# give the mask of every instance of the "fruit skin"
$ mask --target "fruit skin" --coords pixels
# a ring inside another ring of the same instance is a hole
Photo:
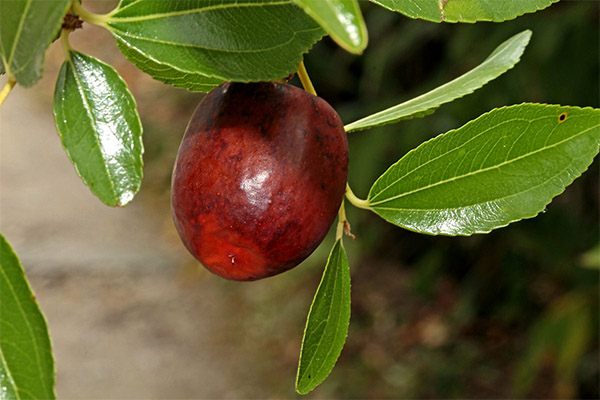
[[[234,280],[254,280],[278,274],[294,267],[310,255],[323,239],[333,222],[344,195],[348,169],[348,145],[342,122],[333,108],[322,99],[291,85],[269,82],[256,83],[226,83],[214,89],[202,101],[193,114],[178,152],[172,179],[172,208],[175,225],[187,249],[209,270],[224,278]]]

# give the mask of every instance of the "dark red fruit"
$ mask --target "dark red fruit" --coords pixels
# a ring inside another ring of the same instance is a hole
[[[334,221],[345,191],[348,165],[347,139],[340,118],[333,108],[322,99],[291,85],[270,82],[266,83],[225,83],[209,93],[195,110],[182,141],[173,173],[172,188],[172,206],[175,225],[186,247],[210,271],[227,279],[238,280],[254,280],[278,274],[296,266],[318,246]]]

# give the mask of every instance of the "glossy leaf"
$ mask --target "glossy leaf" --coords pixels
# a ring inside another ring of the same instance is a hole
[[[143,54],[134,49],[127,46],[127,44],[117,39],[119,48],[129,61],[132,62],[135,66],[155,79],[166,84],[196,92],[208,92],[225,81],[221,79],[208,77],[197,73],[192,73],[184,72],[164,64],[157,63]]]
[[[366,26],[357,0],[294,0],[296,4],[303,8],[309,15],[315,19],[340,46],[351,53],[361,54],[367,45],[368,39]]]
[[[131,201],[141,185],[143,148],[141,136],[142,128],[136,109],[135,100],[127,88],[126,84],[112,67],[94,58],[71,50],[70,57],[63,65],[55,88],[54,107],[55,121],[64,146],[78,173],[96,196],[109,206],[122,206]]]
[[[347,337],[350,315],[350,278],[349,267],[345,251],[340,238],[335,244],[330,254],[320,283],[311,306],[307,320],[302,345],[296,384],[297,393],[305,394],[311,391],[327,377],[333,368],[341,352]]]
[[[427,234],[466,235],[484,233],[522,219],[533,217],[543,210],[547,204],[588,167],[599,150],[600,138],[600,110],[596,109],[536,104],[522,104],[498,109],[483,115],[460,128],[434,138],[411,151],[384,173],[374,184],[369,193],[368,204],[374,211],[388,221],[411,230]]]
[[[1,393],[0,398],[4,400],[21,399],[54,399],[54,362],[51,350],[51,345],[46,322],[25,276],[24,271],[17,256],[4,236],[0,234],[0,387]]]
[[[429,114],[441,105],[471,93],[482,86],[506,72],[519,62],[521,56],[531,37],[531,31],[527,30],[512,37],[497,47],[485,61],[473,69],[461,76],[431,91],[410,100],[359,120],[345,126],[347,132],[360,130],[422,116]]]
[[[42,75],[44,53],[60,28],[63,17],[66,13],[70,4],[70,0],[1,0],[0,5],[0,56],[6,72],[21,85],[30,86],[36,83]]]
[[[133,50],[165,68],[177,70],[169,73],[162,72],[159,76],[187,73],[201,75],[222,80],[251,81],[269,80],[285,77],[296,70],[302,56],[324,33],[317,23],[289,0],[198,0],[188,1],[164,0],[140,0],[122,2],[108,20],[108,26],[121,45]],[[137,58],[130,58],[134,63]]]
[[[560,0],[514,0],[509,1],[489,0],[370,0],[373,2],[393,11],[399,12],[411,18],[420,19],[436,22],[465,22],[488,21],[498,22],[513,19],[526,13],[532,13],[547,7]]]

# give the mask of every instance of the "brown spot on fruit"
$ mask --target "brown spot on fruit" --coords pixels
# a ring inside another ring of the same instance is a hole
[[[323,100],[291,85],[271,82],[267,83],[226,83],[216,88],[205,97],[192,116],[179,150],[173,174],[172,187],[172,207],[175,224],[185,246],[209,270],[227,279],[238,280],[254,280],[278,274],[294,267],[310,255],[323,239],[334,220],[345,191],[348,166],[347,140],[339,115]]]

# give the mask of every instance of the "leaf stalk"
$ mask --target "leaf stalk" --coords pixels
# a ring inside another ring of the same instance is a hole
[[[359,198],[354,194],[349,185],[348,183],[346,186],[346,191],[345,195],[346,197],[350,202],[352,204],[356,207],[364,209],[370,209],[369,202],[369,200],[364,200]]]
[[[65,60],[70,60],[71,58],[70,52],[72,49],[69,42],[68,37],[70,31],[63,29],[60,38],[65,57]]]
[[[108,29],[108,22],[110,14],[99,14],[93,13],[84,9],[81,5],[78,0],[72,0],[72,10],[85,22],[101,27]]]
[[[345,207],[344,200],[342,200],[338,213],[338,223],[336,229],[336,241],[342,239],[344,231],[344,227],[347,222],[345,211]]]
[[[0,106],[2,105],[16,84],[16,80],[9,78],[9,79],[0,91]]]
[[[298,76],[305,90],[306,91],[311,94],[315,96],[317,96],[317,94],[311,81],[308,74],[304,64],[303,61],[301,61],[298,68]]]

